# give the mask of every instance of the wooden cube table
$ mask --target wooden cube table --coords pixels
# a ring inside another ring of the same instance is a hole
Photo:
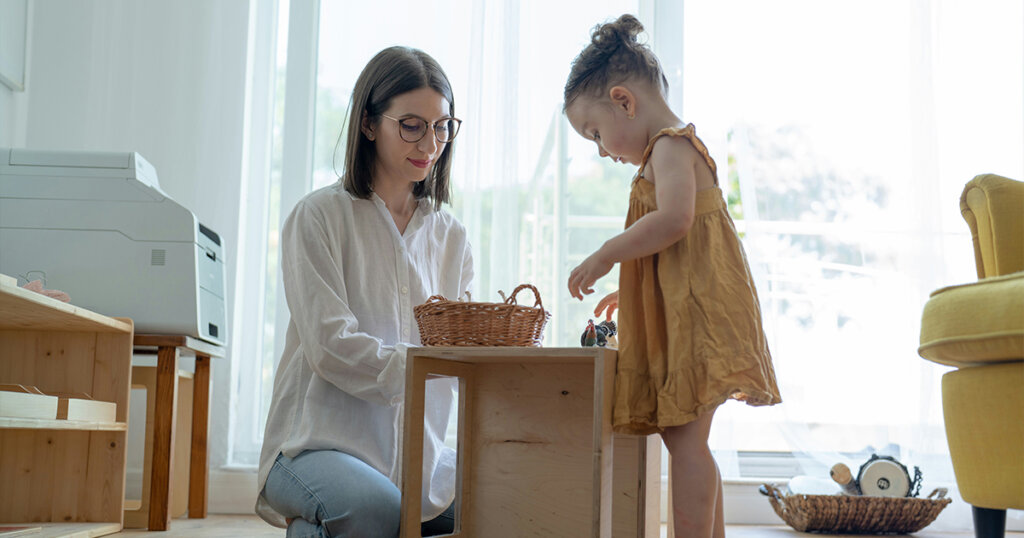
[[[429,375],[459,377],[459,404],[456,491],[456,536],[492,538],[534,536],[538,537],[649,538],[659,536],[660,440],[657,436],[613,436],[610,422],[617,352],[601,348],[423,347],[408,350],[402,471],[402,538],[420,537],[424,402],[425,384]]]

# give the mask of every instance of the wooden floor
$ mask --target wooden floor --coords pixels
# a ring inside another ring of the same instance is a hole
[[[150,535],[159,538],[185,537],[194,538],[236,538],[244,536],[250,538],[281,538],[285,536],[285,530],[275,528],[265,523],[255,515],[212,515],[204,519],[177,519],[173,520],[169,531]],[[727,538],[788,538],[818,536],[797,532],[786,526],[736,526],[727,527]],[[958,533],[930,532],[926,530],[912,535],[917,538],[973,538],[973,533]],[[144,530],[132,529],[109,536],[140,538],[148,533]],[[1024,538],[1024,533],[1009,532],[1006,538]],[[847,538],[847,535],[830,535],[831,538]]]
[[[284,538],[285,530],[274,527],[266,523],[256,515],[234,515],[212,514],[204,519],[173,519],[168,531],[156,532],[149,536],[156,538],[188,537],[201,538]],[[142,538],[150,533],[144,529],[130,529],[108,536],[121,537]]]

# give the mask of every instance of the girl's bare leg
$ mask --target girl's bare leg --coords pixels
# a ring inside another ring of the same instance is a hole
[[[709,413],[685,425],[666,428],[662,436],[672,457],[672,467],[670,471],[672,480],[673,514],[675,536],[689,538],[716,538],[724,536],[724,520],[719,523],[721,508],[721,480],[719,471],[707,443],[713,412]]]

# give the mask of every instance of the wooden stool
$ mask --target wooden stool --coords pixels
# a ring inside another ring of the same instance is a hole
[[[459,377],[457,465],[455,509],[456,525],[454,536],[495,538],[529,536],[612,538],[651,538],[660,535],[660,440],[655,436],[613,436],[611,429],[612,390],[617,352],[602,348],[421,347],[407,351],[404,435],[403,439],[401,537],[408,538],[420,536],[425,382],[432,375]]]
[[[171,518],[182,517],[188,510],[189,468],[193,398],[193,374],[184,370],[178,370],[178,395],[175,413],[173,463],[172,491],[170,512]],[[156,403],[157,368],[148,366],[133,366],[131,375],[132,389],[146,389],[146,405],[144,457],[141,496],[139,500],[125,499],[124,528],[147,528],[149,524],[149,501],[151,497],[151,481]]]
[[[207,509],[208,465],[207,447],[211,358],[224,356],[224,348],[188,336],[135,334],[134,338],[135,354],[157,353],[158,361],[151,374],[142,367],[136,367],[142,376],[155,375],[155,384],[151,389],[142,378],[137,384],[133,374],[133,383],[147,387],[147,436],[142,500],[139,510],[125,511],[125,523],[137,523],[151,530],[168,530],[171,518],[177,511],[172,504],[172,476],[177,476],[175,466],[184,467],[184,453],[189,445],[175,440],[176,420],[179,413],[188,414],[188,402],[182,402],[187,396],[179,383],[182,378],[178,369],[179,350],[191,351],[195,356],[195,373],[190,381],[186,373],[184,385],[191,384],[191,411],[189,419],[191,428],[188,472],[187,509],[189,518],[205,518]],[[184,481],[184,472],[176,481],[180,486]],[[183,495],[184,488],[178,487],[178,495]]]

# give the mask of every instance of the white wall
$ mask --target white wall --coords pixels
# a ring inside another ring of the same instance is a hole
[[[161,186],[171,197],[192,210],[200,221],[221,235],[225,245],[227,280],[227,314],[231,318],[236,266],[233,254],[237,245],[242,164],[243,128],[249,0],[174,0],[34,0],[28,59],[27,105],[0,89],[0,143],[39,149],[137,151],[155,166]],[[215,468],[226,461],[228,430],[229,360],[214,360],[210,463]],[[6,121],[24,112],[24,125]]]
[[[27,100],[26,92],[22,91],[16,92],[0,82],[0,146],[7,147],[24,146],[24,104]]]
[[[24,147],[25,133],[25,118],[27,110],[28,91],[15,91],[0,82],[0,146],[9,147]],[[29,79],[31,74],[27,64],[27,56],[30,52],[31,43],[29,42],[31,35],[31,28],[26,28],[27,35],[25,47],[26,53],[25,80]],[[31,22],[33,4],[29,1],[27,17]]]

